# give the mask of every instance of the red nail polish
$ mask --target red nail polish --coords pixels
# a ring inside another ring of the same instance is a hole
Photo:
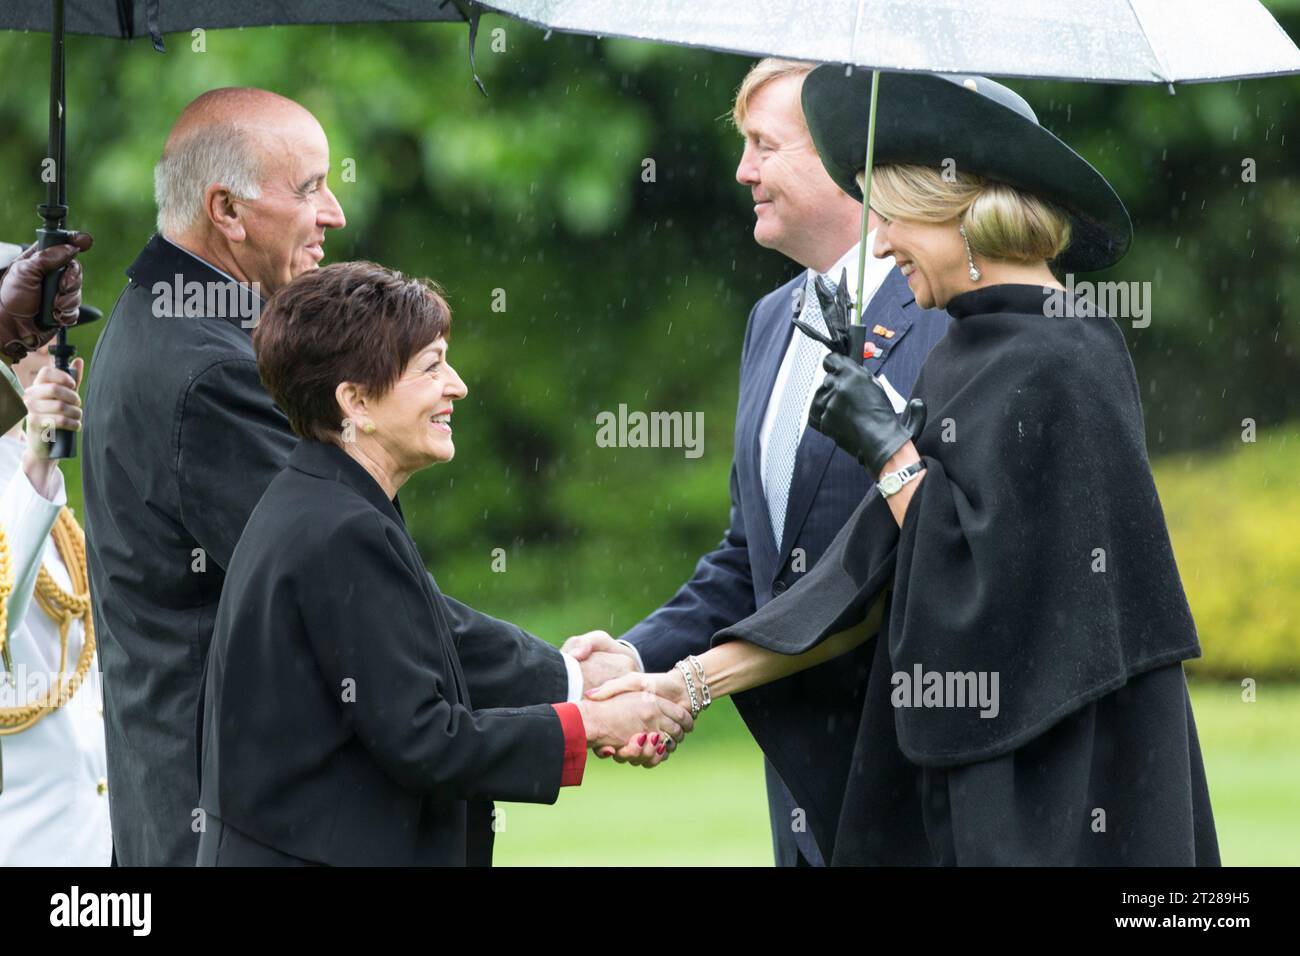
[[[638,746],[642,746],[645,742],[647,737],[647,733],[642,733],[637,740]]]
[[[660,755],[664,754],[665,750],[665,745],[660,745],[657,749],[657,753]]]
[[[660,734],[656,733],[652,739],[652,744],[658,745],[660,741]]]

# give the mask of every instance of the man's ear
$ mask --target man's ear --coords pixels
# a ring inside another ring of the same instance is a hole
[[[230,242],[243,242],[246,238],[246,232],[237,203],[226,186],[219,184],[211,184],[204,192],[204,209],[212,225]]]

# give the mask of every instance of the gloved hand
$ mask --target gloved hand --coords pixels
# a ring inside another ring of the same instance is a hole
[[[8,358],[15,362],[21,360],[27,351],[38,348],[55,335],[57,330],[38,330],[36,323],[41,304],[41,282],[45,275],[67,264],[54,305],[54,321],[67,327],[78,322],[82,291],[82,269],[75,256],[91,247],[93,240],[88,233],[75,233],[69,242],[40,251],[34,246],[28,248],[11,264],[0,279],[0,346]]]
[[[909,441],[918,438],[924,426],[926,411],[923,399],[914,398],[908,403],[901,422],[884,390],[858,363],[843,355],[831,353],[823,360],[826,376],[813,398],[809,414],[809,424],[829,437],[866,467],[874,478],[878,478],[888,460]]]
[[[832,353],[849,356],[853,351],[850,329],[850,318],[852,314],[852,305],[849,293],[846,268],[841,274],[840,282],[833,293],[823,278],[818,275],[814,281],[814,287],[828,331],[828,335],[795,318],[794,324],[805,334],[826,346]]]

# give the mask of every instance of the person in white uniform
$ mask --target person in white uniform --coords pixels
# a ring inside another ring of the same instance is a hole
[[[10,382],[0,382],[0,387],[11,390],[14,376],[24,391],[28,432],[20,421],[0,438],[0,633],[0,744],[3,748],[3,788],[0,792],[0,866],[108,866],[112,858],[103,716],[82,528],[66,507],[66,490],[58,462],[41,457],[38,435],[42,428],[80,428],[81,408],[77,390],[84,361],[74,359],[73,376],[55,369],[45,345],[13,364]]]

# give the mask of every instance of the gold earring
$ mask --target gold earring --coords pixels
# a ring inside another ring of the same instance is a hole
[[[969,276],[972,281],[978,282],[982,275],[980,271],[974,262],[971,247],[963,223],[959,227],[959,231],[963,239],[968,260],[969,272]]]
[[[362,431],[366,434],[372,434],[376,431],[376,427],[373,422],[368,420],[362,425]]]

